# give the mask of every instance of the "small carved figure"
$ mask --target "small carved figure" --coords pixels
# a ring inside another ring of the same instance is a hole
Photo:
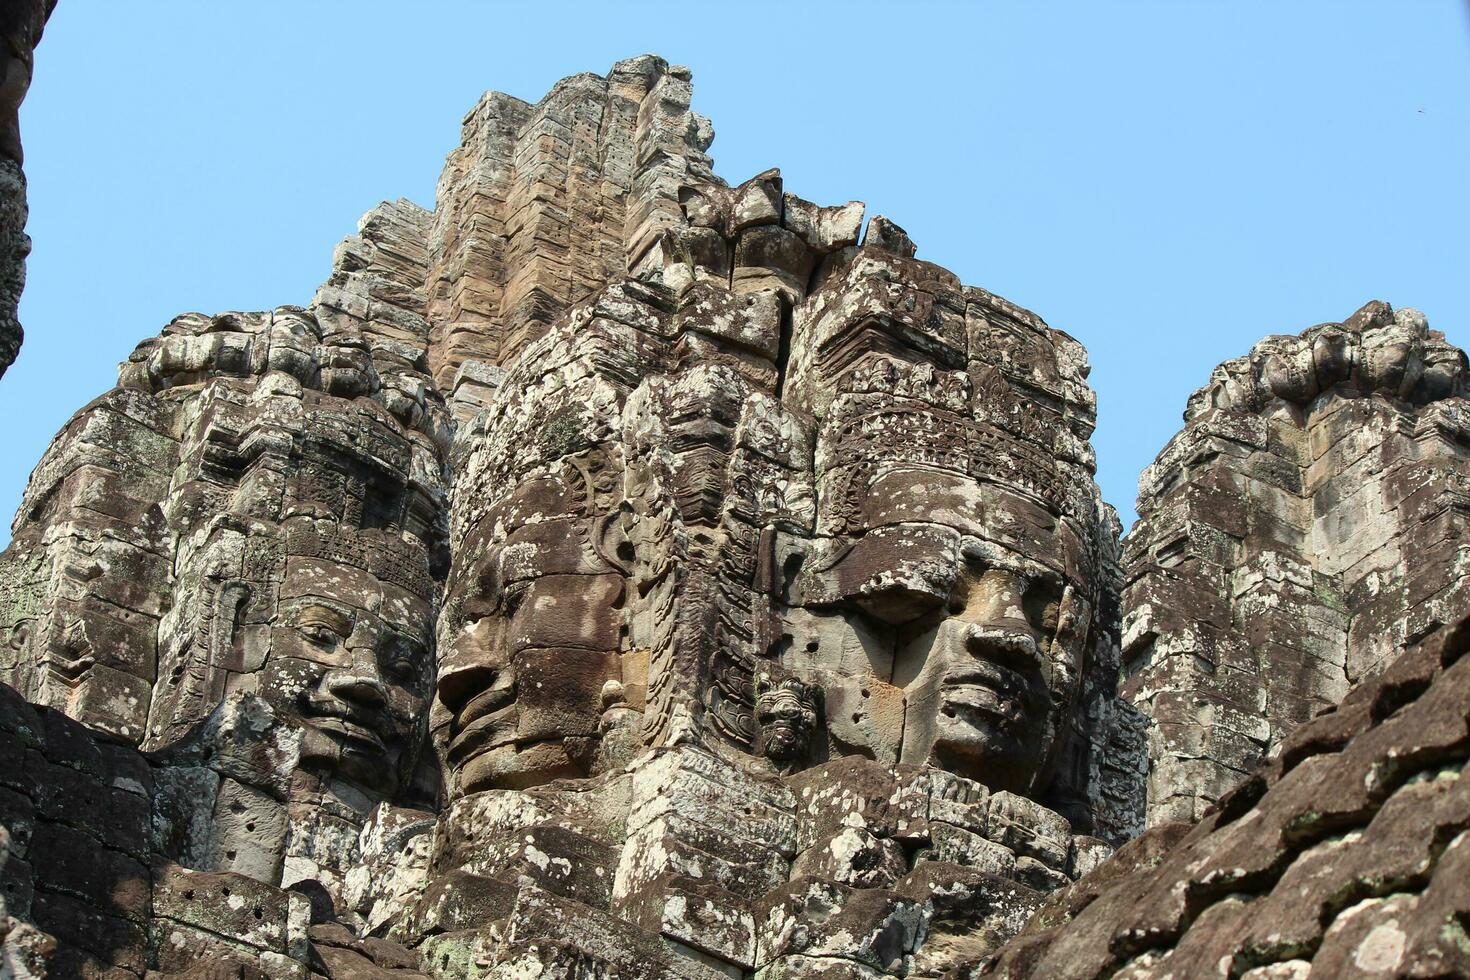
[[[781,676],[765,671],[757,672],[755,682],[756,752],[768,759],[784,774],[799,769],[809,753],[813,737],[820,722],[822,704],[821,689],[790,675]]]

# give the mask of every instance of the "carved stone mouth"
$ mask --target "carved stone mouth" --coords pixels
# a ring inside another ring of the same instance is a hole
[[[1018,699],[986,683],[966,683],[962,684],[947,684],[942,694],[942,713],[947,717],[954,718],[964,715],[987,715],[1008,724],[1018,724],[1024,717],[1024,709]]]
[[[377,731],[339,715],[308,715],[309,723],[321,730],[338,735],[349,741],[361,743],[378,750],[386,750],[387,746],[382,737]]]
[[[945,688],[977,686],[991,689],[1001,696],[1012,698],[1025,688],[1025,684],[1017,672],[1007,667],[992,663],[988,661],[977,660],[963,665],[952,667],[944,673],[943,684]]]
[[[796,728],[788,723],[773,723],[766,731],[764,737],[764,752],[773,759],[783,760],[795,755],[801,750],[804,740]]]
[[[455,727],[457,731],[466,729],[478,719],[494,713],[509,704],[512,700],[514,691],[509,688],[489,688],[471,698],[455,715]]]
[[[799,740],[800,736],[798,729],[794,724],[787,722],[778,722],[770,724],[766,730],[765,736],[767,743],[793,743]]]
[[[352,742],[358,742],[378,750],[387,749],[384,734],[389,728],[387,717],[382,713],[332,700],[312,700],[308,701],[304,715],[306,722],[314,727]]]
[[[507,725],[515,726],[515,712],[505,710],[514,706],[513,690],[507,689],[490,689],[476,696],[455,716],[451,737],[447,750],[448,761],[455,765],[461,765],[484,750],[503,744],[504,739],[498,737]]]
[[[71,686],[95,663],[95,658],[85,655],[75,659],[52,658],[47,660],[44,665],[48,673],[54,677]]]

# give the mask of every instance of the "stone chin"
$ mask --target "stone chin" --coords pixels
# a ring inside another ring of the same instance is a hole
[[[984,783],[991,788],[1029,794],[1040,784],[1051,753],[1051,736],[1058,728],[1050,714],[1050,697],[1036,655],[1018,656],[1013,650],[1036,650],[1036,640],[1008,631],[999,631],[951,620],[938,627],[925,655],[927,678],[921,676],[910,689],[903,761],[929,764]],[[993,642],[985,641],[992,634],[1000,638]]]
[[[792,760],[799,756],[805,748],[806,735],[795,726],[783,724],[768,727],[764,735],[764,750],[766,755],[775,761],[784,762]]]
[[[568,740],[554,740],[522,745],[503,745],[483,750],[465,759],[459,770],[459,795],[464,796],[487,790],[502,789],[528,789],[557,779],[581,777],[587,775],[587,760],[575,758],[569,751]]]
[[[939,716],[935,722],[934,739],[928,753],[930,762],[940,768],[984,783],[992,789],[1030,792],[1041,767],[1043,752],[1039,734],[1033,735],[1026,729],[976,704],[970,691],[955,689],[943,692]]]

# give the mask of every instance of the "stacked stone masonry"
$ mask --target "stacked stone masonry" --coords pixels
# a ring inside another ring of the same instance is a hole
[[[1397,652],[1448,621],[1459,600],[1452,543],[1432,573],[1390,582],[1404,549],[1454,537],[1457,407],[1465,360],[1411,313],[1378,306],[1298,342],[1273,339],[1192,402],[1188,426],[1144,479],[1143,520],[1125,546],[1094,481],[1096,406],[1083,347],[1033,314],[922,259],[904,230],[855,202],[821,207],[789,193],[776,169],[732,187],[713,175],[710,124],[690,110],[690,72],[647,56],[562,81],[536,106],[492,92],[469,113],[430,212],[405,201],[379,205],[334,252],[331,275],[306,307],[178,317],[121,365],[118,386],[76,413],[34,470],[0,572],[0,823],[4,828],[4,961],[14,976],[125,978],[940,978],[999,965],[1140,860],[1107,860],[1160,814],[1195,815],[1353,679],[1398,669]],[[1322,332],[1346,352],[1343,378],[1278,392]],[[1189,698],[1232,707],[1244,684],[1262,700],[1250,752],[1227,757],[1233,715],[1190,709]],[[1188,509],[1230,479],[1271,487],[1231,525]],[[1189,667],[1231,650],[1230,672],[1199,679]],[[1126,848],[1154,856],[1175,831],[1152,831]],[[1206,557],[1233,588],[1207,602]]]
[[[1243,358],[1224,363],[1190,401],[1184,427],[1140,478],[1139,522],[1125,546],[1124,694],[1150,719],[1149,821],[1194,820],[1279,746],[1292,729],[1341,700],[1353,685],[1382,671],[1402,650],[1470,609],[1465,538],[1470,484],[1470,421],[1465,354],[1428,328],[1421,313],[1374,302],[1339,324],[1322,324],[1294,337],[1268,337]]]
[[[1470,977],[1470,697],[1470,619],[1403,654],[1378,676],[1355,687],[1340,704],[1287,736],[1277,757],[1220,800],[1198,824],[1159,823],[1122,849],[1117,856],[1072,888],[1053,894],[1015,940],[991,960],[955,970],[953,977],[1067,980],[1086,978],[1220,977],[1262,980]]]

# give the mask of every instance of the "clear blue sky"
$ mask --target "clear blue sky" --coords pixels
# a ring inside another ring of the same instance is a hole
[[[1138,474],[1177,429],[1186,398],[1220,360],[1243,353],[1259,337],[1343,318],[1371,297],[1420,309],[1457,344],[1470,341],[1470,19],[1462,2],[921,3],[559,4],[264,0],[62,0],[38,52],[36,80],[22,111],[35,245],[22,311],[27,337],[20,359],[0,383],[0,513],[13,514],[29,470],[68,415],[114,383],[116,363],[178,312],[260,308],[307,301],[328,270],[332,247],[374,203],[403,196],[432,207],[435,181],[465,112],[488,87],[536,101],[556,79],[650,50],[695,70],[695,109],[714,119],[716,171],[733,182],[778,164],[791,191],[823,203],[857,198],[906,227],[925,257],[1038,312],[1088,346],[1102,419],[1096,437],[1103,493],[1130,521]]]

